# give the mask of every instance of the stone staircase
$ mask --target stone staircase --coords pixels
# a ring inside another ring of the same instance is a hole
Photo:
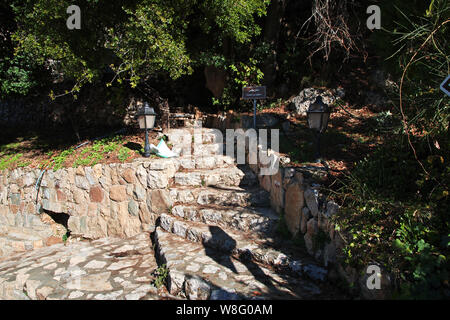
[[[218,165],[208,165],[208,171],[197,167],[185,168],[176,173],[170,186],[170,196],[173,204],[169,212],[160,214],[153,237],[157,260],[169,269],[168,289],[171,294],[190,299],[307,299],[324,298],[324,294],[328,296],[333,292],[325,288],[327,270],[315,264],[314,260],[289,240],[281,238],[276,232],[280,217],[270,206],[270,195],[259,186],[257,176],[246,166],[237,166],[234,162],[221,155],[208,155],[205,159]],[[190,138],[185,129],[173,129],[167,134],[173,150],[180,152],[180,161],[190,154],[186,143],[194,140],[203,142],[191,148],[197,163],[201,163],[198,150],[216,150],[222,147],[215,130],[202,128],[202,136],[193,134],[194,138]]]
[[[258,176],[247,166],[236,165],[234,158],[222,155],[211,155],[206,152],[221,149],[221,136],[211,129],[202,129],[202,135],[191,136],[183,129],[173,129],[168,134],[168,142],[173,150],[180,153],[180,158],[145,161],[142,168],[136,170],[136,176],[143,186],[149,186],[152,192],[163,192],[165,197],[148,197],[146,203],[159,209],[154,231],[152,225],[141,234],[127,239],[102,238],[94,241],[86,241],[75,238],[66,243],[40,248],[46,238],[55,233],[49,217],[47,223],[36,217],[19,219],[19,213],[14,216],[17,221],[0,221],[0,249],[5,250],[4,259],[0,259],[0,299],[22,298],[41,299],[216,299],[222,300],[245,299],[324,299],[343,298],[342,294],[327,282],[327,270],[318,265],[301,247],[277,233],[281,217],[271,208],[270,194],[259,186]],[[165,280],[167,294],[149,283],[161,276],[155,271],[168,271]],[[72,282],[80,278],[82,289],[76,289]],[[192,140],[201,141],[200,145],[191,146]],[[21,227],[30,227],[30,234],[25,233]],[[146,188],[136,188],[135,192],[144,193]],[[72,274],[74,267],[79,274]],[[68,274],[60,279],[60,273]],[[164,206],[157,202],[164,200]],[[21,252],[13,256],[12,252]]]

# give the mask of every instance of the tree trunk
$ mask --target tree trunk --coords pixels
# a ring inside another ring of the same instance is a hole
[[[276,77],[277,67],[278,69],[277,60],[277,51],[279,35],[281,24],[282,18],[284,14],[285,9],[287,0],[273,0],[269,6],[267,15],[265,23],[264,34],[264,41],[270,45],[270,51],[265,62],[263,67],[264,77],[264,84],[268,86],[269,92],[272,91],[271,86],[275,83]]]

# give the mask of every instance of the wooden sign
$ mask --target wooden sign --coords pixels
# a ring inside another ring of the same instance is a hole
[[[266,99],[266,86],[253,86],[249,87],[243,87],[242,92],[242,98],[245,99],[251,99],[255,100],[260,99]]]

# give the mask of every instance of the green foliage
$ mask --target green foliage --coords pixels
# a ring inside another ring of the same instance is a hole
[[[62,151],[58,155],[51,151],[46,154],[51,158],[49,160],[41,164],[41,168],[53,169],[55,171],[64,167],[67,163],[69,157],[73,156],[73,162],[72,167],[76,168],[80,166],[94,166],[106,157],[109,157],[117,151],[123,143],[122,137],[118,136],[112,138],[106,138],[96,141],[90,146],[85,147],[78,154],[73,147]],[[120,159],[126,155],[119,152],[119,160],[123,162],[129,157],[129,153],[124,160]],[[128,151],[131,151],[127,148]]]
[[[222,50],[225,41],[241,44],[248,43],[253,36],[259,34],[260,28],[256,23],[255,19],[265,14],[269,1],[265,0],[226,1],[212,0],[207,1],[187,0],[164,1],[160,0],[147,0],[125,1],[120,3],[104,0],[85,0],[77,3],[81,9],[81,30],[68,30],[66,23],[68,16],[66,9],[72,2],[68,0],[13,0],[10,5],[13,11],[17,28],[11,37],[18,53],[28,55],[38,65],[50,64],[53,73],[57,74],[74,83],[71,91],[67,91],[75,96],[83,85],[98,80],[108,69],[114,73],[108,86],[114,81],[121,83],[129,83],[132,88],[149,78],[158,75],[175,79],[192,72],[192,66],[198,63],[202,55],[213,56]],[[18,79],[26,78],[26,74],[16,72]],[[51,91],[50,96],[54,98],[59,96]]]
[[[11,168],[23,155],[21,153],[3,156],[1,152],[0,154],[0,170],[3,170]]]
[[[436,136],[447,130],[449,121],[450,104],[447,98],[439,88],[440,83],[445,79],[450,72],[450,61],[448,50],[450,45],[448,35],[450,28],[450,7],[447,0],[436,0],[432,1],[414,1],[414,5],[408,3],[396,1],[394,6],[388,6],[389,10],[383,13],[383,26],[390,32],[378,34],[377,52],[387,59],[386,64],[388,71],[400,81],[401,76],[410,62],[410,66],[406,71],[402,92],[403,109],[409,125],[414,127],[414,131],[423,134],[424,138]],[[391,97],[399,104],[398,92],[393,92]]]
[[[161,287],[165,284],[167,279],[169,270],[168,269],[164,263],[162,266],[158,267],[156,271],[155,270],[155,275],[156,277],[153,284],[155,285],[155,287],[159,289]]]
[[[132,152],[130,149],[126,147],[121,147],[118,153],[118,158],[121,162],[125,162],[130,156]]]
[[[450,105],[447,98],[439,89],[439,85],[450,71],[450,60],[447,52],[450,9],[447,1],[435,0],[419,5],[401,4],[384,12],[385,28],[391,29],[392,46],[386,45],[386,34],[383,38],[383,49],[380,40],[378,53],[388,58],[386,66],[398,83],[405,71],[402,98],[403,111],[407,120],[412,148],[408,142],[399,110],[378,115],[370,121],[381,132],[390,132],[389,143],[363,159],[343,182],[342,198],[346,203],[336,222],[348,239],[343,254],[346,263],[362,266],[372,260],[382,261],[385,267],[396,276],[397,287],[396,298],[444,298],[449,289],[448,283],[450,218],[449,214],[450,162],[448,129]],[[390,92],[392,100],[400,106],[399,91]]]
[[[26,95],[32,87],[36,86],[38,82],[36,80],[33,74],[33,69],[36,67],[32,65],[32,61],[23,55],[17,55],[11,58],[7,56],[4,57],[0,57],[0,77],[1,81],[0,90],[0,96],[5,97],[9,95]]]
[[[74,153],[74,149],[73,148],[69,148],[69,149],[63,151],[59,154],[52,157],[51,161],[52,163],[52,167],[53,171],[56,171],[62,168],[67,158]]]
[[[221,97],[218,99],[213,97],[213,105],[219,106],[226,110],[231,107],[235,107],[237,100],[241,95],[242,87],[253,85],[260,85],[264,75],[259,66],[261,62],[254,58],[249,58],[247,62],[242,61],[231,63],[223,67],[228,72],[231,81],[228,82]]]
[[[86,147],[82,150],[79,156],[74,160],[73,167],[75,168],[79,166],[93,166],[98,163],[104,158],[109,156],[118,150],[123,141],[121,137],[118,136],[113,138],[106,138],[99,140],[95,141],[92,146]],[[123,162],[121,154],[119,149],[119,160]]]
[[[346,235],[346,245],[343,250],[343,262],[356,267],[362,267],[374,260],[384,264],[384,267],[394,275],[397,283],[397,297],[408,298],[442,298],[448,289],[449,251],[450,218],[448,190],[450,175],[450,166],[448,162],[448,151],[438,156],[429,156],[425,163],[427,171],[432,172],[434,180],[424,173],[406,145],[400,143],[397,139],[390,139],[392,146],[385,146],[359,162],[353,171],[342,183],[340,198],[345,201],[345,204],[333,221],[342,234]],[[418,150],[420,155],[423,150]]]

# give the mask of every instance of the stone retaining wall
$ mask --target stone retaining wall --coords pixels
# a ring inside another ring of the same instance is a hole
[[[0,172],[0,224],[4,226],[19,227],[33,230],[33,220],[38,224],[40,212],[48,211],[54,213],[64,213],[69,215],[68,226],[72,235],[78,235],[87,238],[95,239],[108,236],[115,237],[128,237],[133,236],[144,230],[150,229],[154,225],[157,214],[167,211],[170,204],[168,186],[170,178],[174,175],[180,163],[166,159],[155,159],[150,161],[140,161],[124,164],[97,165],[93,167],[66,168],[55,171],[46,171],[43,176],[38,193],[35,187],[41,173],[39,169],[30,169],[26,168]],[[22,220],[30,223],[21,223]]]

